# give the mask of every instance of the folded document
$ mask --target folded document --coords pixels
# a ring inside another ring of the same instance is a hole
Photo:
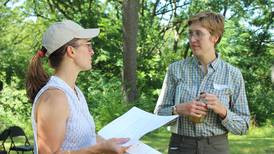
[[[141,154],[139,153],[146,154],[159,154],[161,153],[138,140],[140,139],[140,138],[149,132],[150,132],[172,121],[178,117],[178,115],[170,116],[160,116],[149,113],[140,109],[136,107],[133,107],[127,112],[121,116],[114,120],[104,127],[98,132],[98,134],[106,139],[114,138],[130,138],[130,141],[125,144],[128,145],[132,145],[128,150],[128,154]]]

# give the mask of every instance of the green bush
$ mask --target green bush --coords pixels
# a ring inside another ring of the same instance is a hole
[[[27,134],[32,134],[31,119],[31,105],[28,101],[27,97],[26,96],[25,90],[18,90],[15,85],[11,84],[10,86],[5,85],[3,89],[0,94],[0,103],[1,101],[0,110],[0,130],[2,130],[11,126],[16,125],[22,127]]]

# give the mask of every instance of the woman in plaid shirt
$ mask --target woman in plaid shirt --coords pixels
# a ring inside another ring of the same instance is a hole
[[[188,22],[189,32],[188,37],[193,56],[177,62],[173,63],[169,66],[157,104],[155,108],[155,113],[159,115],[167,115],[178,114],[180,116],[171,128],[172,133],[169,146],[169,154],[224,154],[229,153],[227,134],[229,132],[240,135],[246,134],[249,126],[250,114],[245,89],[243,77],[239,69],[229,64],[221,59],[220,54],[217,53],[215,48],[220,41],[224,31],[224,16],[211,12],[202,12],[190,18]]]

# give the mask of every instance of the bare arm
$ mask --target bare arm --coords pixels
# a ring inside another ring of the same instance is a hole
[[[68,101],[66,96],[61,90],[55,89],[49,89],[40,97],[36,111],[37,133],[38,143],[38,147],[39,153],[44,154],[86,154],[99,154],[103,153],[110,154],[122,154],[126,152],[127,147],[123,147],[119,146],[119,143],[126,142],[126,139],[115,139],[105,140],[102,138],[98,137],[99,142],[95,145],[75,151],[61,151],[61,146],[64,140],[65,133],[66,129],[66,122],[69,116],[69,110]]]
[[[49,89],[40,97],[36,111],[37,133],[38,147],[39,153],[56,153],[60,148],[63,142],[65,133],[66,123],[69,113],[68,101],[66,96],[61,90],[55,89]]]

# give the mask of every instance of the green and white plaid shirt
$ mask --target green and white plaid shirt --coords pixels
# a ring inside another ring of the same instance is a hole
[[[218,54],[217,57],[212,63],[208,64],[208,72],[205,76],[200,66],[198,60],[195,56],[186,58],[185,60],[178,61],[170,65],[163,84],[160,96],[159,97],[154,112],[159,115],[172,115],[172,105],[189,102],[198,97],[201,92],[205,92],[215,94],[223,105],[227,108],[227,114],[226,118],[222,120],[218,115],[211,110],[209,110],[203,123],[192,123],[187,116],[180,116],[175,124],[172,126],[171,131],[180,135],[196,137],[221,135],[227,133],[228,131],[234,134],[246,134],[249,126],[250,114],[245,90],[244,81],[240,70],[222,60]]]

